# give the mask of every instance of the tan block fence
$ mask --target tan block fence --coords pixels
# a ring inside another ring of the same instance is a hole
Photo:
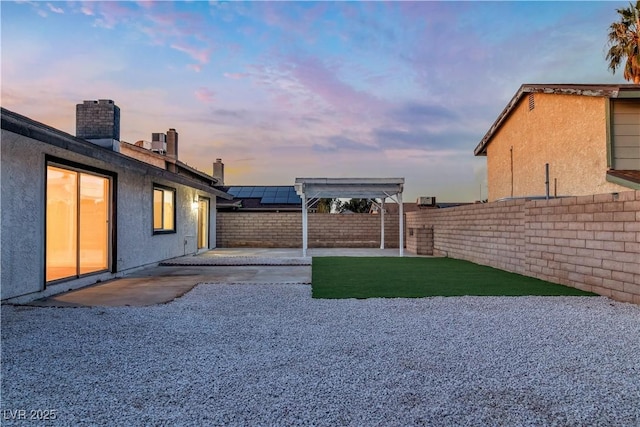
[[[524,201],[520,200],[461,206],[456,208],[423,210],[407,213],[407,250],[421,254],[432,254],[462,259],[593,292],[621,301],[640,303],[640,191],[627,192],[547,200]]]
[[[257,247],[302,248],[302,212],[217,212],[217,236],[216,241],[218,247]],[[352,248],[356,247],[375,248],[380,246],[380,219],[379,215],[363,214],[332,214],[310,213],[308,217],[308,244],[310,248]],[[385,215],[385,248],[398,248],[399,224],[397,215]]]

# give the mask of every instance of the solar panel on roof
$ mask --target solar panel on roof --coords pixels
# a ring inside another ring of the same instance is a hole
[[[265,191],[264,187],[254,187],[250,195],[250,197],[263,197],[264,193],[265,195]]]
[[[296,194],[294,186],[232,186],[227,192],[237,198],[261,198],[261,204],[301,204],[301,198]]]

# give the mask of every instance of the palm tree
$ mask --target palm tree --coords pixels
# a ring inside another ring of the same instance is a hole
[[[640,84],[640,0],[637,0],[635,6],[631,2],[628,8],[616,10],[620,17],[620,21],[612,23],[609,28],[608,39],[609,50],[606,58],[609,62],[609,67],[615,75],[616,70],[621,64],[625,57],[624,75],[625,80],[631,81],[635,84]]]

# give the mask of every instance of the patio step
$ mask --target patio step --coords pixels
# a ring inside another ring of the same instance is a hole
[[[310,266],[312,262],[311,257],[290,257],[286,258],[280,257],[258,257],[236,256],[220,256],[212,257],[190,256],[185,256],[164,261],[159,264],[161,266]]]

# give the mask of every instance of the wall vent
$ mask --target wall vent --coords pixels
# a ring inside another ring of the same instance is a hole
[[[529,109],[530,111],[534,109],[535,107],[534,93],[530,93],[528,97]]]

